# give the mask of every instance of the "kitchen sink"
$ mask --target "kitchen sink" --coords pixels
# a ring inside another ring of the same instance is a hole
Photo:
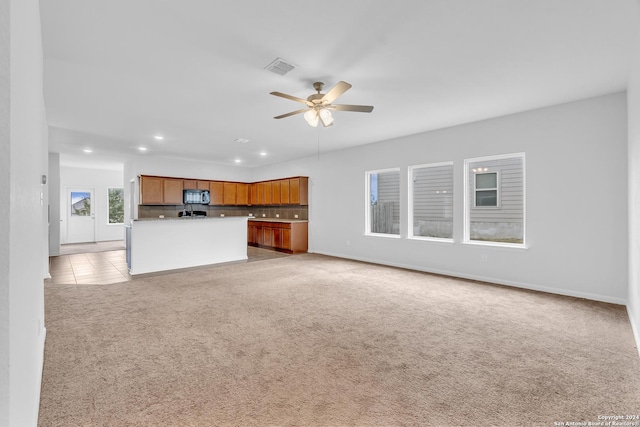
[[[193,218],[200,217],[206,217],[208,212],[204,211],[192,211],[194,212],[188,211],[181,211],[178,213],[178,217],[195,217]]]

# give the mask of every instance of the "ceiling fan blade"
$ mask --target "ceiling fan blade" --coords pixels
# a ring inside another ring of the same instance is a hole
[[[313,106],[313,104],[308,101],[304,99],[300,98],[290,95],[275,91],[274,92],[270,92],[270,94],[276,96],[292,100],[298,102],[303,103],[309,106]]]
[[[299,110],[298,110],[288,113],[278,116],[274,117],[274,119],[280,119],[284,118],[297,114],[303,113],[309,110],[307,109],[301,109]]]
[[[325,107],[332,110],[341,111],[367,112],[368,113],[372,111],[374,107],[373,106],[353,105],[332,105]]]
[[[352,87],[352,85],[343,81],[340,81],[330,90],[322,97],[320,101],[325,104],[330,104],[341,95]]]

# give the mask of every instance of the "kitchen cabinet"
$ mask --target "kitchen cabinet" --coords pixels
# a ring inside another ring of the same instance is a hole
[[[281,193],[280,200],[282,205],[286,205],[290,204],[290,186],[289,179],[285,179],[280,181],[280,188],[281,190],[280,195]]]
[[[290,188],[289,191],[289,195],[290,199],[289,204],[294,205],[308,205],[308,177],[297,177],[295,178],[289,178],[289,184]]]
[[[300,221],[290,222],[280,222],[256,221],[248,220],[248,245],[267,248],[289,253],[300,253],[307,252],[308,248],[308,223]]]
[[[243,183],[237,183],[236,186],[236,204],[242,206],[246,206],[250,204],[249,201],[249,184]]]
[[[252,183],[250,184],[249,185],[249,205],[258,205],[257,188],[258,184],[256,183]]]
[[[183,204],[183,179],[168,178],[164,178],[163,183],[163,204],[176,205]]]
[[[223,201],[223,205],[236,205],[236,194],[237,190],[236,183],[232,182],[224,182]]]
[[[265,182],[263,187],[264,189],[264,193],[263,204],[266,205],[271,205],[272,203],[272,188],[270,184],[270,182]]]
[[[262,239],[260,240],[262,245],[268,247],[273,247],[273,232],[272,228],[267,226],[264,226],[258,229],[258,233],[262,233],[261,234]]]
[[[224,191],[224,183],[221,181],[210,181],[209,185],[210,195],[210,205],[223,205],[224,201],[223,195]]]
[[[159,205],[163,204],[163,185],[164,179],[160,177],[145,176],[141,176],[140,181],[140,204],[145,205]]]
[[[183,201],[183,180],[175,178],[167,178],[151,176],[140,176],[140,205],[181,205]]]
[[[215,206],[227,205],[242,206],[253,206],[308,205],[308,177],[299,177],[250,183],[246,183],[189,179],[153,176],[140,176],[140,205],[183,205],[182,189],[210,190],[210,205]]]
[[[255,184],[256,188],[256,198],[254,202],[254,205],[264,205],[264,184],[263,182],[259,182]]]
[[[257,236],[257,232],[258,226],[254,223],[253,225],[250,221],[248,224],[248,235],[247,233],[248,239],[248,244],[251,246],[256,246],[258,245]]]
[[[281,203],[281,182],[279,181],[271,181],[271,204],[276,205],[280,205]]]
[[[183,182],[183,187],[184,189],[205,190],[209,190],[210,192],[210,185],[209,181],[184,179]]]

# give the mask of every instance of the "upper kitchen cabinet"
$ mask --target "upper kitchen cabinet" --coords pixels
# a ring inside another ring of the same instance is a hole
[[[308,177],[298,177],[294,178],[289,178],[289,204],[294,205],[308,205]]]
[[[179,205],[183,203],[183,180],[181,179],[165,178],[163,182],[163,204],[175,205]]]
[[[183,180],[184,189],[205,190],[209,190],[210,192],[210,183],[209,181],[197,180],[190,180],[187,179]]]
[[[265,182],[263,187],[264,189],[264,193],[263,204],[266,205],[271,205],[273,204],[272,199],[272,187],[270,182]]]
[[[140,204],[145,205],[180,205],[183,201],[183,179],[167,178],[152,176],[140,176]]]
[[[308,205],[308,177],[297,177],[251,183],[200,180],[151,176],[140,176],[140,205],[183,205],[183,189],[210,190],[210,205],[215,206],[227,205],[240,206]]]
[[[223,205],[224,201],[224,182],[220,181],[209,181],[210,188],[209,186],[210,194],[210,205]]]
[[[237,188],[237,184],[233,182],[224,182],[223,189],[224,187],[223,196],[223,205],[236,205]]]
[[[286,205],[290,204],[290,184],[289,179],[285,179],[280,181],[280,195],[281,193],[280,200],[282,205]]]
[[[250,204],[249,201],[249,184],[243,183],[237,183],[236,186],[236,203],[237,205],[246,206]]]
[[[249,185],[249,205],[258,205],[258,183],[252,183],[250,184]]]
[[[276,205],[280,205],[281,203],[281,181],[277,180],[279,181],[271,181],[271,204]]]
[[[140,181],[140,204],[145,205],[158,205],[163,204],[163,185],[164,179],[160,177],[145,176],[141,176]]]

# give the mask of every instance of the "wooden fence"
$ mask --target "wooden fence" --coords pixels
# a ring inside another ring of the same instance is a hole
[[[394,202],[387,202],[383,203],[377,203],[371,206],[371,232],[374,233],[393,234],[393,216]]]

